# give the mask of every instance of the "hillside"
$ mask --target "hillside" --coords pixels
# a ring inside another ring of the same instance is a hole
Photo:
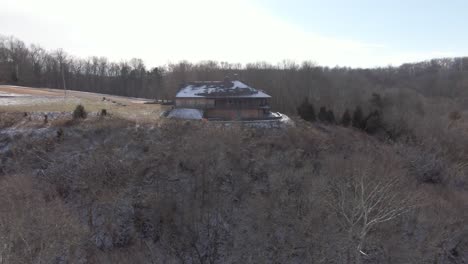
[[[357,129],[296,120],[297,126],[286,129],[251,129],[239,127],[217,127],[204,123],[163,120],[139,123],[116,115],[92,116],[80,121],[66,116],[45,124],[42,120],[31,120],[21,112],[10,111],[1,113],[0,142],[0,189],[0,234],[5,245],[0,252],[0,257],[8,263],[330,263],[462,263],[468,261],[468,185],[465,166],[453,154],[412,143],[387,142]]]
[[[323,67],[307,61],[300,64],[288,61],[275,65],[261,62],[243,65],[211,61],[192,63],[185,61],[149,68],[139,58],[117,63],[102,57],[77,58],[61,50],[47,51],[35,45],[27,47],[20,39],[0,37],[0,84],[0,118],[0,262],[17,263],[468,263],[468,59],[446,58],[373,69],[355,69],[344,67]],[[156,99],[172,99],[180,85],[187,82],[221,80],[227,76],[236,76],[240,80],[271,95],[271,110],[287,114],[296,125],[279,128],[249,128],[242,125],[167,119],[160,116],[167,106],[144,103]]]

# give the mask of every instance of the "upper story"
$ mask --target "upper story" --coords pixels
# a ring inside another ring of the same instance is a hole
[[[214,81],[192,82],[187,84],[179,90],[175,98],[175,106],[179,108],[214,109],[269,109],[269,99],[272,97],[260,90],[255,89],[240,81],[226,79],[223,81]]]

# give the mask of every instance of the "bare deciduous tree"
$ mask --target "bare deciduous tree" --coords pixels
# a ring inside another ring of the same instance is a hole
[[[374,159],[368,156],[358,158],[352,158],[349,162],[361,165],[361,167],[352,166],[347,162],[339,164],[345,167],[339,166],[342,172],[332,176],[328,186],[326,202],[333,210],[337,215],[341,226],[347,233],[347,237],[350,243],[349,255],[356,263],[360,263],[362,256],[368,256],[364,249],[367,236],[370,230],[379,225],[394,219],[415,207],[415,198],[416,194],[407,187],[408,182],[405,177],[406,175],[405,171],[397,167],[392,167],[393,162],[389,161],[389,165],[379,168],[375,164]]]

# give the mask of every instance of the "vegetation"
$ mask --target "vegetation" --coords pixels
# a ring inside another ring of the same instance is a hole
[[[314,106],[310,103],[307,97],[306,97],[297,110],[298,115],[303,119],[307,121],[312,122],[316,121],[316,118]]]
[[[341,124],[346,127],[348,127],[351,123],[352,119],[351,121],[351,116],[348,109],[346,109],[341,119]]]
[[[386,68],[367,69],[327,68],[308,63],[300,65],[288,62],[275,66],[263,63],[250,64],[243,67],[233,64],[209,62],[194,64],[183,62],[149,70],[138,60],[116,64],[102,58],[76,59],[61,51],[47,52],[36,46],[26,47],[18,40],[4,37],[0,43],[0,79],[6,83],[74,89],[134,96],[167,97],[173,95],[179,83],[195,79],[218,80],[231,73],[238,73],[240,78],[272,95],[273,108],[289,114],[297,125],[286,129],[251,129],[237,126],[223,127],[204,122],[175,122],[163,119],[148,124],[116,118],[111,112],[105,119],[91,116],[84,122],[61,123],[52,119],[44,123],[42,113],[36,122],[33,113],[0,113],[0,237],[2,241],[0,259],[7,263],[335,263],[463,263],[468,261],[468,177],[468,124],[466,120],[468,73],[461,65],[467,62],[467,58],[443,59]]]
[[[73,112],[73,119],[77,120],[78,119],[86,119],[87,115],[87,113],[83,105],[79,104],[80,105],[77,105]]]
[[[466,225],[466,173],[459,163],[462,159],[445,155],[441,145],[436,151],[414,144],[384,143],[358,130],[334,126],[327,129],[298,121],[298,127],[285,130],[260,130],[237,127],[224,128],[202,123],[162,122],[159,127],[138,126],[126,120],[97,118],[69,126],[50,127],[39,137],[30,134],[1,135],[2,142],[10,142],[1,164],[2,184],[2,210],[11,212],[2,216],[5,251],[0,252],[9,263],[24,263],[25,257],[34,262],[60,258],[67,262],[112,263],[163,263],[310,262],[324,261],[330,263],[377,262],[406,263],[416,260],[423,262],[444,259],[462,259],[467,237],[459,227]],[[26,256],[16,245],[27,245],[32,248]],[[62,242],[49,248],[49,240]],[[21,222],[15,221],[15,215],[21,215]],[[458,147],[455,141],[448,149]]]

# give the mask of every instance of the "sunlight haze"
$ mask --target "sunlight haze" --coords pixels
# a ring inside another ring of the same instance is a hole
[[[394,2],[395,10],[374,10],[375,4],[364,1],[353,7],[362,11],[352,17],[344,15],[351,5],[332,3],[322,4],[316,1],[284,1],[244,0],[236,1],[214,0],[186,1],[182,0],[166,1],[137,0],[133,1],[70,1],[48,0],[44,1],[22,0],[9,1],[1,0],[3,7],[0,11],[0,34],[13,35],[31,44],[37,44],[49,50],[61,48],[72,55],[82,57],[95,56],[105,56],[114,61],[127,60],[134,57],[141,58],[150,67],[183,60],[194,62],[205,60],[227,61],[233,63],[244,63],[262,61],[276,63],[285,60],[300,61],[312,61],[320,65],[333,66],[371,67],[393,65],[439,57],[463,56],[462,45],[457,46],[457,36],[452,34],[454,46],[426,45],[422,48],[416,48],[410,39],[411,32],[397,21],[413,22],[404,18],[407,14],[399,14],[407,4]],[[378,15],[395,17],[395,29],[390,24],[382,25],[379,33],[372,19],[378,24]],[[401,34],[400,38],[386,39],[381,37],[386,31]],[[443,22],[430,19],[424,22],[428,28]],[[364,26],[350,28],[349,21],[360,22]],[[407,6],[417,13],[417,5]],[[414,13],[414,18],[420,20],[421,14]],[[435,14],[426,13],[429,19]]]

